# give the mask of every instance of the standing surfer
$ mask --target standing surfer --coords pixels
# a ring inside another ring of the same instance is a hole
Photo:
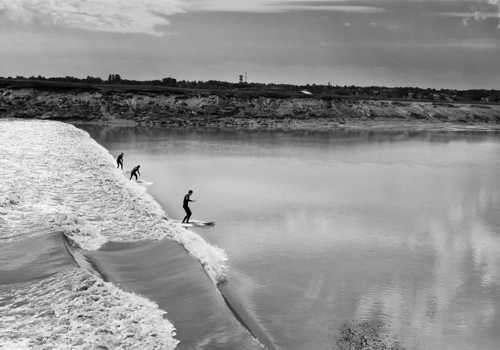
[[[189,202],[195,202],[195,200],[191,200],[190,197],[193,192],[194,191],[190,190],[189,189],[188,194],[185,195],[183,201],[183,208],[187,214],[183,220],[182,223],[189,223],[189,218],[191,217],[192,213],[188,205]]]
[[[142,176],[139,171],[140,165],[138,165],[132,169],[130,179],[131,180],[133,175],[134,176],[135,176],[137,182],[138,178],[137,174],[139,174],[139,176]]]
[[[122,152],[119,156],[118,154],[117,161],[117,168],[119,168],[121,167],[122,171],[123,169],[123,154]]]

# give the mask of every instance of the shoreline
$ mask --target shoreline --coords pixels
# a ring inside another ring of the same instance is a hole
[[[323,124],[312,121],[293,126],[278,124],[280,123],[264,128],[255,128],[232,126],[219,126],[215,125],[205,126],[187,126],[183,127],[179,126],[174,127],[163,125],[140,123],[130,120],[125,119],[103,120],[85,120],[70,119],[61,121],[74,125],[98,125],[124,127],[149,127],[179,129],[200,129],[211,130],[234,131],[265,131],[288,132],[296,132],[300,131],[307,132],[326,132],[347,130],[388,131],[462,131],[500,132],[500,125],[477,124],[467,125],[451,123],[432,123],[392,121],[374,121],[370,123],[364,122],[336,125]]]
[[[344,99],[325,96],[303,97],[273,97],[254,95],[240,95],[233,93],[192,93],[183,94],[159,91],[115,90],[51,90],[45,87],[15,88],[0,88],[0,118],[15,119],[31,119],[54,120],[72,123],[91,123],[127,126],[140,126],[182,128],[210,128],[244,130],[279,130],[286,131],[309,130],[324,131],[341,129],[475,130],[486,131],[500,131],[500,104],[486,104],[439,101],[399,101],[364,99]]]

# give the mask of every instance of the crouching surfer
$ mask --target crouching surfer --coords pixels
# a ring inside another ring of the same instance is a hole
[[[132,169],[130,179],[131,180],[134,175],[137,182],[138,178],[137,174],[139,174],[139,176],[142,176],[139,171],[140,165],[138,165]]]

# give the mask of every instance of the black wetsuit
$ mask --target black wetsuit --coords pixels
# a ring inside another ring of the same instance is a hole
[[[124,155],[120,154],[117,159],[117,168],[120,168],[120,166],[123,171],[123,156]]]
[[[132,176],[135,176],[137,182],[138,177],[136,173],[139,173],[140,176],[139,167],[138,165],[137,167],[133,168],[133,170],[131,172],[130,181],[132,178]]]
[[[189,223],[189,218],[191,217],[192,213],[188,205],[188,204],[191,200],[190,201],[190,196],[191,195],[187,194],[184,196],[183,205],[183,209],[185,210],[186,214],[186,215],[182,222],[185,223],[183,222]]]

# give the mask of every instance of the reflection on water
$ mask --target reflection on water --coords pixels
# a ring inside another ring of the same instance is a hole
[[[323,349],[333,342],[333,331],[346,322],[361,320],[378,320],[409,349],[497,349],[500,343],[498,328],[500,321],[500,201],[500,134],[484,132],[441,132],[344,130],[336,132],[278,132],[156,129],[125,127],[81,126],[114,155],[124,152],[126,169],[140,164],[143,178],[155,184],[148,188],[173,219],[183,218],[182,197],[190,189],[194,190],[193,219],[216,221],[215,228],[197,231],[204,239],[226,250],[231,268],[229,283],[224,287],[250,322],[258,325],[277,349]]]

